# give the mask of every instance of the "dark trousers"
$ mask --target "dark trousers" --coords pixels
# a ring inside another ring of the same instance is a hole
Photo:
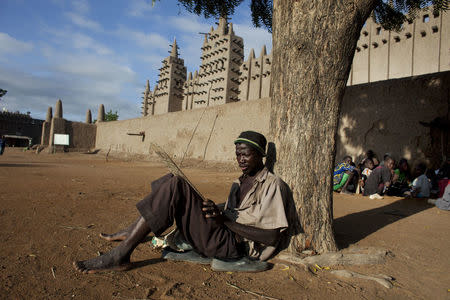
[[[196,251],[208,257],[226,258],[227,257],[232,258],[241,256],[234,233],[224,225],[217,223],[214,218],[205,218],[202,212],[202,198],[181,178],[172,174],[168,174],[151,183],[151,193],[142,200],[136,204],[138,210],[149,226],[151,230],[156,236],[160,235],[166,230],[175,222],[178,229],[189,243],[193,246]]]

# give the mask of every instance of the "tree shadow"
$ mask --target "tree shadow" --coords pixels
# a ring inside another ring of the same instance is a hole
[[[427,203],[424,199],[404,198],[384,206],[354,213],[334,219],[334,228],[336,241],[340,249],[344,248],[361,240],[371,234],[388,225],[433,207]],[[284,181],[281,189],[286,189],[288,197],[285,202],[285,208],[289,224],[289,229],[285,231],[285,236],[280,247],[280,251],[288,247],[292,237],[297,234],[305,232],[301,226],[300,221],[290,187]],[[269,143],[268,146],[266,161],[266,167],[273,173],[275,162],[276,164],[276,147],[274,143]]]
[[[402,199],[384,206],[350,214],[340,217],[334,220],[334,225],[335,235],[339,248],[344,248],[359,241],[386,226],[413,215],[433,207],[434,206],[428,204],[424,199],[416,199]]]
[[[49,167],[46,165],[39,164],[19,163],[0,163],[0,167],[27,167],[25,168],[34,167]]]

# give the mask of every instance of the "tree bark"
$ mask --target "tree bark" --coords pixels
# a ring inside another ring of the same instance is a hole
[[[293,237],[288,250],[292,252],[298,252],[304,249],[312,249],[319,253],[337,250],[332,226],[333,220],[332,197],[332,174],[336,149],[336,139],[340,108],[360,30],[376,4],[376,0],[275,0],[273,12],[273,51],[272,84],[273,91],[270,126],[277,150],[277,160],[276,171],[291,188],[303,232]]]

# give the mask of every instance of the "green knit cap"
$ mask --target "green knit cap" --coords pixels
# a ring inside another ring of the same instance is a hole
[[[234,144],[241,143],[247,144],[259,152],[262,156],[266,156],[265,148],[266,148],[267,141],[265,137],[261,134],[257,132],[251,131],[243,131],[239,136],[234,142]]]

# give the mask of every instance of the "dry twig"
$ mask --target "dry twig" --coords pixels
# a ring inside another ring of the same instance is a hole
[[[256,296],[261,297],[266,299],[275,300],[280,300],[282,299],[271,297],[272,296],[267,296],[263,294],[247,290],[246,290],[228,282],[226,282],[226,284],[234,288],[246,293]]]
[[[151,143],[150,146],[153,151],[159,156],[166,165],[170,171],[171,173],[184,179],[191,187],[202,199],[204,201],[206,201],[206,199],[198,190],[187,177],[172,159],[161,147],[154,143]]]
[[[60,225],[60,227],[68,229],[73,229],[86,230],[91,228],[95,225],[93,224],[91,224],[85,227],[78,226],[74,226]]]

